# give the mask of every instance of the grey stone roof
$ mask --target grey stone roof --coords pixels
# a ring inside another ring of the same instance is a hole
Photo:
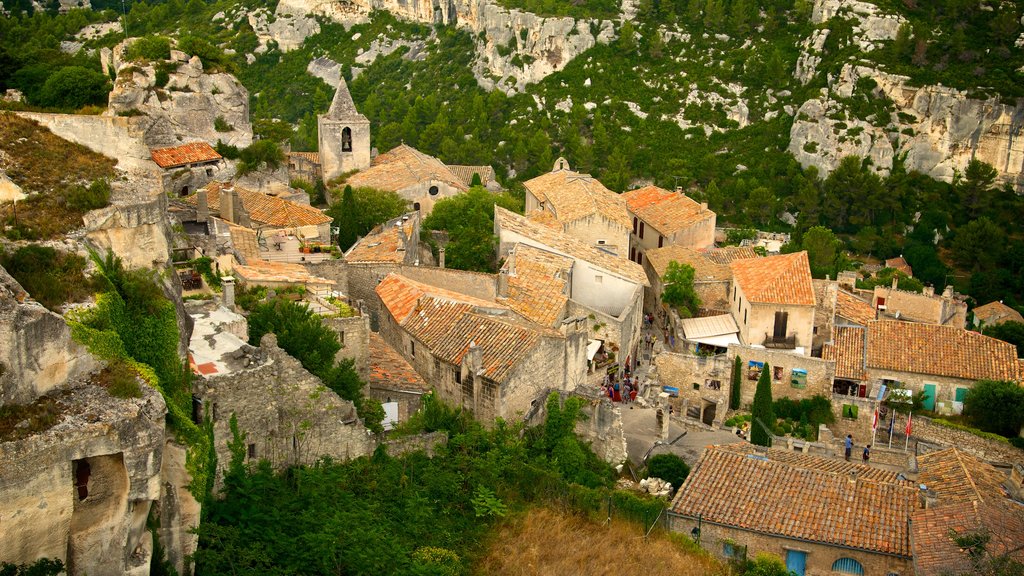
[[[327,115],[328,118],[339,120],[354,117],[362,117],[356,108],[346,83],[342,76],[339,80],[333,100]]]

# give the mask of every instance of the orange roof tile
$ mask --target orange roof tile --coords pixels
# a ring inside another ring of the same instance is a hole
[[[623,198],[607,188],[597,180],[589,175],[577,173],[567,169],[561,169],[541,175],[524,183],[525,188],[537,199],[551,208],[559,222],[565,224],[579,219],[598,214],[626,229],[631,229],[631,222]]]
[[[562,226],[551,212],[537,209],[538,210],[533,210],[526,214],[527,219],[538,224],[540,224],[552,229],[560,231],[564,230]]]
[[[1011,321],[1014,322],[1024,323],[1024,317],[1021,313],[999,301],[994,301],[978,307],[973,310],[974,315],[978,321],[982,322],[987,326],[991,326]]]
[[[289,152],[288,155],[289,157],[300,158],[306,161],[310,162],[314,164],[320,164],[320,156],[318,152]]]
[[[952,327],[900,321],[874,321],[869,324],[867,347],[867,366],[875,368],[976,380],[989,379],[1017,381],[1021,380],[1020,367],[1014,345],[970,331]]]
[[[403,323],[415,307],[416,302],[423,296],[428,295],[436,298],[466,305],[470,307],[476,306],[499,309],[505,307],[497,303],[476,298],[434,286],[421,283],[401,275],[390,273],[378,284],[376,291],[385,306],[398,323]]]
[[[355,188],[366,187],[396,192],[423,182],[433,180],[443,182],[455,188],[464,191],[469,187],[443,163],[438,159],[423,153],[405,144],[401,145],[374,158],[370,167],[349,177],[345,183]]]
[[[168,169],[195,163],[202,163],[221,160],[222,156],[211,146],[206,142],[200,141],[173,147],[155,149],[151,149],[151,157],[161,168]]]
[[[773,256],[759,259],[746,259],[736,260],[730,263],[735,282],[739,286],[747,300],[754,303],[767,303],[812,306],[816,303],[812,284],[807,251],[801,251],[796,253]]]
[[[275,262],[256,259],[248,261],[245,265],[234,265],[233,274],[241,281],[257,285],[265,282],[276,283],[331,286],[337,284],[332,280],[315,276],[309,273],[303,265],[283,262]]]
[[[715,217],[715,213],[683,194],[672,192],[652,185],[624,192],[622,196],[625,200],[629,211],[662,234],[668,236],[689,226]]]
[[[646,274],[639,264],[600,249],[562,232],[537,223],[496,205],[495,210],[495,222],[496,230],[509,231],[543,245],[550,251],[584,261],[609,273],[632,282],[646,286],[649,284]]]
[[[864,466],[853,464],[838,464],[816,456],[790,457],[772,449],[765,454],[745,453],[729,447],[711,446],[706,450],[674,499],[671,509],[678,514],[749,531],[906,557],[911,554],[908,521],[918,498],[912,484],[891,477],[891,472],[883,476]]]
[[[688,264],[695,269],[695,281],[727,281],[732,279],[733,275],[728,263],[734,260],[760,257],[750,248],[729,247],[698,250],[677,245],[670,245],[661,248],[651,249],[646,252],[647,259],[658,276],[662,278],[667,271],[669,263],[673,261]]]
[[[860,325],[865,326],[870,322],[875,319],[875,311],[870,304],[844,290],[840,289],[837,294],[836,307],[836,315]]]
[[[490,166],[449,165],[448,169],[467,187],[471,186],[474,173],[480,175],[482,185],[495,181],[495,170]]]
[[[509,255],[501,271],[508,276],[507,293],[497,299],[526,318],[544,326],[550,327],[560,320],[568,299],[566,287],[573,262],[570,258],[519,243]]]
[[[990,501],[995,502],[1006,498],[1007,494],[1003,486],[1007,475],[984,462],[955,448],[948,448],[943,450],[922,454],[917,457],[920,473],[918,481],[936,492],[940,502]]]
[[[911,277],[914,275],[911,267],[905,259],[901,255],[900,257],[894,258],[886,259],[884,265],[885,268],[891,268],[901,272]]]
[[[389,345],[376,333],[370,331],[369,354],[369,371],[368,384],[373,388],[420,392],[428,392],[430,388],[423,379],[403,357]]]
[[[823,359],[836,362],[835,378],[863,381],[867,379],[864,353],[866,341],[866,328],[857,326],[834,326],[832,342],[823,346],[822,353]]]
[[[211,182],[204,189],[207,193],[207,201],[211,214],[219,214],[221,192],[232,188],[238,196],[253,223],[261,224],[279,228],[320,225],[330,223],[333,219],[317,208],[268,195],[223,182]],[[198,204],[198,194],[193,194],[183,200],[194,207]]]
[[[345,260],[351,262],[389,262],[400,263],[404,262],[407,255],[405,245],[399,228],[395,226],[385,226],[382,230],[371,233],[361,239],[345,253]],[[404,233],[406,239],[410,238],[415,230],[415,223],[411,220],[404,222],[401,229]]]

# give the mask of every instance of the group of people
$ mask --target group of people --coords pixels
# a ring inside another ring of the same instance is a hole
[[[852,435],[848,434],[844,442],[845,454],[845,460],[850,462],[853,446],[853,442]],[[869,463],[871,445],[869,444],[865,446],[862,455],[863,464]]]
[[[604,392],[611,401],[627,403],[635,401],[638,392],[639,386],[638,378],[633,378],[627,371],[624,377],[620,380],[612,375],[606,376],[603,385]]]

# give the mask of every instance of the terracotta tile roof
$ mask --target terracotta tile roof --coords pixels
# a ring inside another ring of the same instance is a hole
[[[541,331],[517,323],[514,314],[502,305],[473,298],[419,283],[395,274],[389,274],[377,287],[376,291],[391,314],[405,331],[428,347],[434,356],[454,365],[460,365],[471,344],[480,347],[482,352],[481,375],[496,382],[502,382],[516,366],[529,355],[540,339]],[[488,311],[508,314],[508,320],[483,312],[481,308]]]
[[[961,534],[986,530],[991,538],[986,549],[995,555],[1008,553],[1018,560],[1024,560],[1024,504],[1011,500],[1002,485],[1008,476],[992,466],[954,448],[950,448],[918,456],[919,482],[935,492],[937,501],[927,509],[918,509],[912,517],[912,527],[914,562],[917,573],[926,576],[937,576],[942,574],[971,572],[970,557],[952,540],[951,531]]]
[[[383,340],[377,333],[371,332],[369,344],[369,370],[368,383],[372,388],[419,392],[428,392],[430,388],[423,379],[401,355]]]
[[[330,223],[333,219],[317,208],[257,192],[222,182],[212,182],[205,187],[210,213],[219,215],[220,195],[223,191],[233,187],[253,223],[279,228],[306,226],[314,226]],[[198,204],[198,196],[194,194],[183,200],[194,207]]]
[[[443,182],[462,191],[469,189],[466,184],[438,159],[423,153],[405,144],[401,145],[374,158],[370,167],[349,177],[345,183],[355,188],[366,187],[396,192],[423,182],[433,180]]]
[[[1022,377],[1015,346],[1005,342],[970,331],[952,327],[899,321],[874,321],[869,324],[867,350],[867,363],[870,368],[875,368],[976,380],[989,379],[1019,381]]]
[[[496,206],[495,211],[495,225],[497,230],[511,232],[542,245],[551,251],[572,258],[584,261],[611,274],[635,283],[648,286],[649,284],[646,274],[641,266],[625,258],[614,255],[561,232],[531,221],[522,216]]]
[[[211,146],[206,142],[194,142],[174,147],[154,149],[150,150],[153,161],[162,168],[166,169],[189,165],[195,163],[201,163],[221,160],[222,156]]]
[[[668,236],[692,225],[715,217],[716,214],[684,194],[672,192],[655,186],[648,186],[624,192],[622,196],[626,203],[629,211],[662,234]]]
[[[372,233],[361,239],[345,253],[345,260],[349,262],[387,262],[402,263],[406,257],[405,244],[397,226],[386,226],[380,231]],[[415,224],[411,219],[402,225],[406,238],[410,238],[415,230]]]
[[[264,282],[327,286],[333,286],[337,284],[332,280],[315,276],[309,273],[303,265],[283,262],[272,262],[258,259],[254,259],[243,265],[235,265],[233,269],[233,275],[243,282],[259,285]]]
[[[251,261],[260,259],[258,244],[255,230],[233,224],[226,221],[220,220],[224,225],[228,227],[233,246],[245,261],[243,264]]]
[[[886,259],[884,265],[885,268],[891,268],[901,272],[911,277],[914,275],[911,267],[901,255],[900,257],[894,258]]]
[[[851,322],[864,326],[875,319],[875,312],[870,303],[864,301],[852,294],[844,290],[840,289],[837,294],[836,307],[836,315],[841,317]]]
[[[761,257],[753,247],[749,246],[742,247],[736,246],[724,246],[726,247],[704,249],[703,253],[706,259],[719,264],[727,265],[736,260],[756,258]]]
[[[482,185],[495,181],[495,170],[490,166],[447,165],[448,169],[467,187],[472,186],[472,179],[474,174],[480,175]]]
[[[708,447],[672,502],[672,511],[690,517],[701,516],[704,521],[760,533],[907,557],[910,553],[908,519],[917,501],[916,491],[910,483],[893,479],[881,480],[876,472],[855,464],[836,464],[815,456],[786,457],[770,450],[767,455],[748,454],[726,447]]]
[[[320,156],[318,152],[289,152],[288,155],[290,157],[300,158],[314,164],[320,164]]]
[[[570,258],[519,243],[509,255],[501,271],[507,275],[508,280],[506,293],[497,299],[526,318],[544,326],[551,327],[560,321],[568,299],[566,287],[573,262]]]
[[[747,259],[735,260],[730,263],[734,278],[748,301],[755,303],[768,303],[812,306],[816,303],[812,284],[807,251],[758,259]]]
[[[1024,317],[1016,310],[998,301],[994,301],[978,307],[973,310],[975,317],[985,325],[990,326],[1010,321],[1024,323]]]
[[[767,456],[770,460],[801,468],[844,475],[855,473],[859,479],[902,484],[907,482],[899,478],[901,473],[834,458],[826,458],[784,449],[768,449]],[[721,445],[717,448],[744,455],[762,453],[752,444],[743,442],[739,443]]]
[[[695,271],[695,281],[727,281],[733,279],[733,273],[728,264],[733,260],[760,257],[752,249],[744,248],[729,248],[697,250],[676,245],[670,245],[665,247],[648,250],[645,256],[659,277],[663,277],[671,260],[691,265]]]
[[[589,175],[578,173],[565,169],[547,173],[525,182],[525,188],[541,202],[551,208],[559,222],[566,224],[592,215],[599,214],[627,229],[631,229],[631,220],[627,211],[625,202],[621,196],[603,186],[599,181]]]
[[[866,337],[866,328],[855,326],[834,326],[833,331],[832,342],[824,345],[822,351],[823,359],[836,362],[835,378],[863,381],[867,379],[864,356]]]
[[[526,214],[527,219],[538,224],[545,226],[554,230],[563,231],[564,229],[552,213],[547,211],[537,209]]]

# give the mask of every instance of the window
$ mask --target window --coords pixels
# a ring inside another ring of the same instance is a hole
[[[415,341],[411,341],[410,343],[411,357],[415,359],[416,354]]]
[[[774,320],[773,337],[777,340],[785,338],[788,330],[788,312],[782,311],[776,311],[774,315]]]
[[[436,196],[439,192],[439,190],[437,186],[432,186],[428,189],[428,193],[432,196]]]
[[[746,547],[730,542],[722,542],[722,553],[724,557],[728,559],[743,560],[746,556]]]
[[[641,265],[643,264],[643,253],[641,252],[637,254],[637,263]]]
[[[342,131],[342,152],[352,152],[352,133],[351,128],[345,127]]]
[[[460,368],[456,368],[454,371],[454,379],[457,384],[461,384],[462,381],[461,370]]]
[[[606,241],[604,240],[599,239],[598,241],[597,239],[597,244],[600,245],[605,245],[606,243]]]
[[[659,248],[663,247],[664,243],[664,237],[660,235],[659,234],[658,241],[658,246]]]
[[[638,231],[638,218],[634,216],[633,221],[633,232],[635,235]]]
[[[207,167],[206,172],[207,177],[212,177],[213,175],[213,170],[212,168],[208,168]]]
[[[744,318],[743,322],[745,326],[747,323],[747,310],[744,310]]]
[[[255,443],[252,443],[248,444],[248,457],[251,458],[255,458],[256,456],[256,445]]]
[[[296,451],[298,450],[298,440],[296,435],[292,435],[292,442],[293,450]]]
[[[645,225],[643,221],[639,222],[639,238],[642,239],[644,238]]]
[[[420,209],[420,204],[419,202],[415,202],[413,205],[413,207],[415,211],[419,211]]]
[[[599,275],[594,276],[594,280],[596,284],[600,284],[603,283],[603,276]]]
[[[630,259],[631,261],[635,261],[636,257],[636,249],[634,248],[630,248]]]
[[[180,196],[183,197],[188,196],[189,192],[189,187],[187,186],[183,186],[180,192]]]
[[[836,560],[831,567],[832,571],[858,576],[862,576],[864,573],[863,566],[855,559],[844,557]]]
[[[345,342],[345,333],[346,332],[342,331],[338,333],[340,342],[342,344],[346,343]]]
[[[713,379],[706,379],[705,384],[708,389],[717,391],[721,389],[721,381]]]
[[[734,302],[736,301],[737,297],[737,290],[735,286],[734,285],[733,292],[733,298]]]
[[[698,391],[700,390],[700,384],[699,384],[695,382],[693,383],[692,384],[693,390]]]
[[[88,484],[91,473],[91,467],[87,460],[75,460],[73,464],[75,479],[75,484],[77,491],[77,496],[79,501],[85,500],[88,496]]]

